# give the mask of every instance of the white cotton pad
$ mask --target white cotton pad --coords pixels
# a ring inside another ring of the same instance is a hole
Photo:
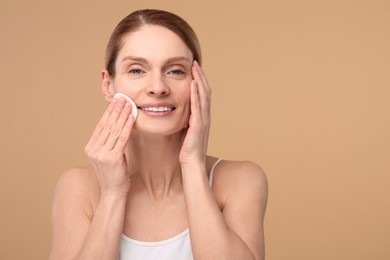
[[[122,97],[124,98],[131,104],[132,108],[131,112],[135,122],[136,119],[138,114],[138,109],[135,103],[134,102],[134,101],[124,94],[120,93],[116,93],[114,96],[114,98],[118,98]]]

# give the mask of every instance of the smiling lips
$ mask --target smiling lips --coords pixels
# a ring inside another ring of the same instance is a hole
[[[146,107],[144,108],[140,108],[144,111],[153,112],[165,112],[174,110],[174,108],[172,107]]]
[[[176,109],[175,108],[173,105],[169,104],[146,104],[144,105],[138,107],[138,108],[143,111],[148,113],[159,114],[157,115],[168,114],[172,111]]]

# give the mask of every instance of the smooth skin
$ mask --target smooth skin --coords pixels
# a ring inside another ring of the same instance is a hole
[[[121,234],[142,241],[160,241],[175,236],[189,227],[193,255],[195,259],[264,259],[264,240],[263,223],[267,200],[268,189],[265,174],[259,166],[250,162],[224,160],[216,167],[212,189],[208,181],[210,169],[217,159],[206,155],[210,125],[211,89],[199,64],[193,60],[191,52],[176,34],[162,27],[148,25],[129,35],[118,55],[116,66],[117,74],[112,78],[104,69],[102,88],[105,97],[109,104],[85,148],[91,165],[70,169],[61,176],[56,187],[52,213],[53,236],[50,259],[118,259]],[[117,91],[129,96],[139,105],[162,102],[173,104],[176,109],[166,117],[155,117],[140,110],[136,123],[131,115],[131,107],[123,98],[117,99],[112,98]]]

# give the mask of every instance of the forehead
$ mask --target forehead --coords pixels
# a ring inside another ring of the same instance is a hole
[[[179,57],[177,56],[185,57],[192,61],[193,56],[191,51],[180,37],[170,30],[164,27],[155,25],[145,25],[138,30],[129,34],[124,37],[122,47],[119,52],[117,62],[120,62],[124,57],[131,56],[140,57],[152,62],[161,62],[173,57]]]

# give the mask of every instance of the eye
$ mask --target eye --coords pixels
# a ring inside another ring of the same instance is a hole
[[[144,72],[140,69],[133,69],[129,70],[129,73],[133,74],[138,75],[142,74]]]
[[[176,69],[171,71],[170,70],[169,74],[176,75],[182,75],[186,73],[184,71],[179,69]]]

